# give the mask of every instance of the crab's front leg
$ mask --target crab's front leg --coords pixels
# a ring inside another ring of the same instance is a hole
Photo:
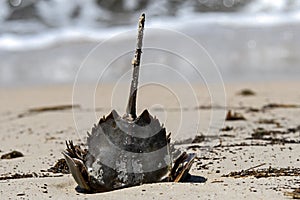
[[[62,152],[62,153],[64,156],[67,164],[72,175],[79,186],[81,188],[85,190],[90,191],[90,188],[88,184],[88,174],[87,169],[82,160],[75,158],[73,158],[69,155],[67,151]]]
[[[183,181],[187,179],[188,173],[196,157],[196,154],[192,153],[187,154],[189,153],[184,152],[176,159],[170,173],[169,177],[169,181],[172,182],[179,182]]]

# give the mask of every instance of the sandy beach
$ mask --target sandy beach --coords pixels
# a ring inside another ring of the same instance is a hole
[[[284,1],[212,0],[168,1],[153,0],[133,1],[92,1],[78,0],[71,4],[66,1],[8,0],[0,2],[0,175],[0,199],[152,199],[300,199],[300,95],[299,91],[300,57],[299,35],[300,31],[300,1],[294,0]],[[74,180],[74,169],[71,160],[75,158],[82,160],[87,169],[82,171],[84,181]],[[177,173],[182,169],[189,168],[173,161],[183,152],[194,161],[188,173]],[[91,191],[100,190],[105,182],[105,191],[142,182],[152,183],[100,193],[85,193],[82,188]],[[171,166],[178,170],[164,179],[175,182],[152,182],[162,177]],[[161,123],[165,130],[145,112],[142,117],[135,118],[146,109]],[[123,118],[102,118],[116,112]],[[136,110],[135,106],[135,88],[138,88]],[[68,145],[73,149],[62,155]],[[129,92],[132,98],[127,102]]]
[[[125,110],[124,106],[127,98],[111,99],[114,85],[106,85],[96,90],[95,105],[87,103],[72,101],[72,85],[45,86],[22,88],[0,88],[1,101],[0,116],[0,156],[15,150],[22,153],[23,157],[8,159],[0,159],[0,199],[142,199],[282,199],[287,199],[298,196],[293,191],[300,188],[300,142],[299,138],[300,130],[298,117],[300,113],[300,95],[298,90],[299,82],[274,82],[238,83],[225,85],[226,101],[226,107],[211,105],[210,98],[203,85],[193,85],[196,91],[199,104],[195,104],[191,101],[184,101],[184,105],[173,100],[167,93],[149,88],[141,91],[138,97],[138,113],[147,108],[164,123],[168,131],[177,133],[172,137],[172,142],[176,143],[175,148],[196,153],[197,158],[190,172],[192,176],[189,182],[183,183],[162,183],[148,184],[104,193],[90,194],[81,193],[75,190],[77,185],[70,174],[54,173],[46,171],[63,157],[61,153],[65,148],[65,140],[72,140],[76,143],[85,143],[85,134],[100,117],[109,113],[113,106],[121,115]],[[211,115],[211,109],[221,110],[225,114],[229,110],[240,115],[237,119],[224,115],[224,124],[217,133],[209,133],[205,131]],[[187,117],[200,112],[199,128],[196,132],[191,128],[198,122]],[[160,102],[152,101],[160,95],[160,99],[166,99],[160,106],[154,106]],[[186,117],[181,119],[181,127],[177,126],[179,114]],[[202,140],[192,141],[197,136],[201,136]],[[82,89],[82,96],[88,90]],[[129,90],[124,89],[124,95]]]

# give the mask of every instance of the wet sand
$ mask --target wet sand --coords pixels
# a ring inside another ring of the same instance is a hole
[[[72,86],[45,86],[41,87],[0,89],[1,106],[0,111],[0,156],[15,150],[20,151],[25,156],[11,159],[0,159],[0,195],[1,199],[94,199],[184,199],[288,199],[287,192],[291,192],[300,186],[299,168],[300,164],[300,129],[299,125],[300,105],[299,82],[271,82],[267,83],[239,83],[226,85],[226,106],[212,106],[224,113],[224,120],[228,109],[243,116],[246,120],[226,120],[218,133],[209,133],[205,132],[210,120],[211,110],[210,98],[204,86],[198,85],[192,85],[198,91],[197,96],[199,104],[181,98],[182,104],[158,90],[142,90],[138,97],[140,113],[143,108],[150,107],[150,111],[165,123],[168,131],[176,132],[172,138],[176,148],[197,153],[198,157],[190,172],[192,176],[188,183],[166,183],[148,184],[104,193],[92,194],[84,194],[75,190],[76,184],[70,174],[56,174],[46,171],[51,167],[62,157],[61,151],[65,150],[65,140],[72,140],[76,143],[84,143],[85,132],[90,130],[98,117],[108,114],[113,106],[122,115],[127,97],[123,99],[111,100],[113,85],[102,86],[96,94],[96,101],[95,106],[88,102],[84,103],[76,99],[72,103]],[[201,117],[200,126],[197,131],[193,131],[195,120],[188,119],[196,113],[200,113]],[[160,97],[155,100],[166,100],[161,106],[153,106],[153,101],[160,93]],[[178,116],[181,112],[185,114],[181,122],[181,128],[178,128]],[[192,144],[193,137],[201,135],[203,139]],[[255,93],[251,95],[246,92],[240,93],[243,89],[249,89]],[[16,174],[30,174],[29,177],[17,177]],[[75,116],[69,106],[74,104]],[[81,88],[83,97],[87,90]],[[127,94],[126,88],[123,94]]]

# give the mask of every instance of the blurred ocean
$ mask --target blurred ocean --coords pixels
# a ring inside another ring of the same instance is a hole
[[[217,66],[224,80],[229,81],[291,80],[300,78],[300,0],[168,0],[72,0],[0,0],[0,86],[11,86],[40,84],[73,83],[80,66],[91,50],[99,43],[110,39],[99,53],[88,58],[88,70],[82,70],[80,75],[81,81],[93,81],[98,80],[99,74],[93,72],[106,67],[102,61],[107,57],[121,57],[116,64],[123,67],[111,67],[105,74],[103,81],[116,81],[130,69],[131,54],[120,56],[118,49],[134,50],[135,44],[135,34],[137,19],[142,12],[146,13],[146,25],[145,46],[152,47],[152,40],[159,48],[159,43],[169,43],[169,48],[180,49],[187,52],[196,67],[201,66],[198,70],[212,65],[203,52],[196,52],[182,41],[177,40],[176,34],[167,35],[157,29],[173,30],[187,35],[199,43],[205,49]],[[148,50],[148,57],[142,57],[147,63],[154,62],[172,67],[191,81],[199,80],[192,71],[188,72],[184,62],[175,62],[171,55]],[[156,73],[155,76],[174,81],[167,73]],[[125,31],[133,31],[126,35]]]

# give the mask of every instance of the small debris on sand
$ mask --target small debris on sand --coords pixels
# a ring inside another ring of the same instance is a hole
[[[196,106],[195,110],[199,110],[197,109],[203,110],[218,109],[225,109],[225,107],[224,106],[216,105],[202,105],[197,107]]]
[[[32,108],[27,111],[31,113],[43,112],[50,111],[54,111],[67,110],[75,108],[80,108],[80,105],[75,104],[73,105],[64,105],[48,106],[42,107]]]
[[[192,141],[192,143],[200,143],[204,141],[205,140],[205,136],[201,134],[202,135],[199,135],[195,136],[195,137]]]
[[[300,188],[295,189],[294,191],[290,192],[284,192],[284,195],[287,196],[288,196],[294,199],[300,199]]]
[[[226,116],[226,120],[229,121],[242,120],[246,120],[246,119],[242,114],[235,112],[234,112],[230,110],[229,110]]]
[[[299,140],[283,138],[279,138],[276,136],[281,135],[287,134],[292,132],[287,131],[273,130],[266,130],[263,128],[258,128],[253,131],[255,132],[251,134],[251,137],[245,139],[250,140],[257,140],[270,141],[270,144],[284,144],[288,143],[293,144],[299,144],[300,142]],[[269,137],[266,137],[267,136]]]
[[[286,134],[288,133],[284,131],[274,130],[267,130],[263,128],[258,128],[253,131],[255,132],[251,134],[252,138],[250,139],[261,139],[265,136],[269,136],[271,135],[273,136]]]
[[[21,152],[17,151],[14,150],[14,151],[7,153],[1,156],[1,159],[11,159],[20,157],[24,157],[24,156]]]
[[[248,112],[259,112],[262,111],[258,108],[250,107],[245,111]]]
[[[220,130],[224,132],[233,130],[233,127],[231,126],[227,126],[221,129]]]
[[[75,105],[69,104],[71,105],[62,105],[48,106],[42,107],[32,108],[25,112],[18,115],[18,118],[20,118],[28,116],[34,114],[45,112],[53,111],[57,111],[68,110],[76,108],[80,108],[80,105],[74,104]]]
[[[32,173],[23,174],[15,173],[15,174],[3,176],[0,177],[0,180],[5,180],[14,179],[29,178],[33,178],[34,176],[34,174]]]
[[[277,126],[277,127],[281,127],[280,123],[278,122],[274,119],[259,119],[257,122],[257,123],[262,124],[273,124]]]
[[[225,181],[221,180],[214,180],[210,183],[223,183]]]
[[[197,135],[193,138],[190,138],[179,141],[175,141],[174,144],[176,145],[189,144],[200,143],[204,141],[205,139],[205,137],[202,133],[201,135]]]
[[[20,174],[21,173],[9,174],[4,176],[0,176],[0,180],[4,180],[17,179],[32,178],[39,177],[37,178],[53,177],[60,177],[64,175],[61,174],[57,175],[53,175],[52,173],[52,175],[48,173],[37,174],[36,172],[28,172],[30,173],[26,173]]]
[[[17,196],[24,196],[26,194],[23,192],[19,193],[18,192]]]
[[[243,96],[252,96],[256,95],[256,93],[250,89],[244,89],[242,90],[236,94]]]
[[[300,168],[291,168],[289,167],[285,168],[281,168],[277,169],[270,166],[269,168],[253,170],[245,170],[230,172],[229,174],[223,175],[221,176],[224,177],[242,178],[246,177],[253,176],[256,178],[266,178],[270,177],[289,176],[300,176]]]
[[[293,133],[300,132],[300,125],[296,126],[298,127],[292,128],[288,128],[287,131]]]
[[[270,109],[281,108],[300,108],[300,105],[292,104],[283,104],[273,103],[269,103],[271,104],[264,105],[262,108],[262,110]]]

